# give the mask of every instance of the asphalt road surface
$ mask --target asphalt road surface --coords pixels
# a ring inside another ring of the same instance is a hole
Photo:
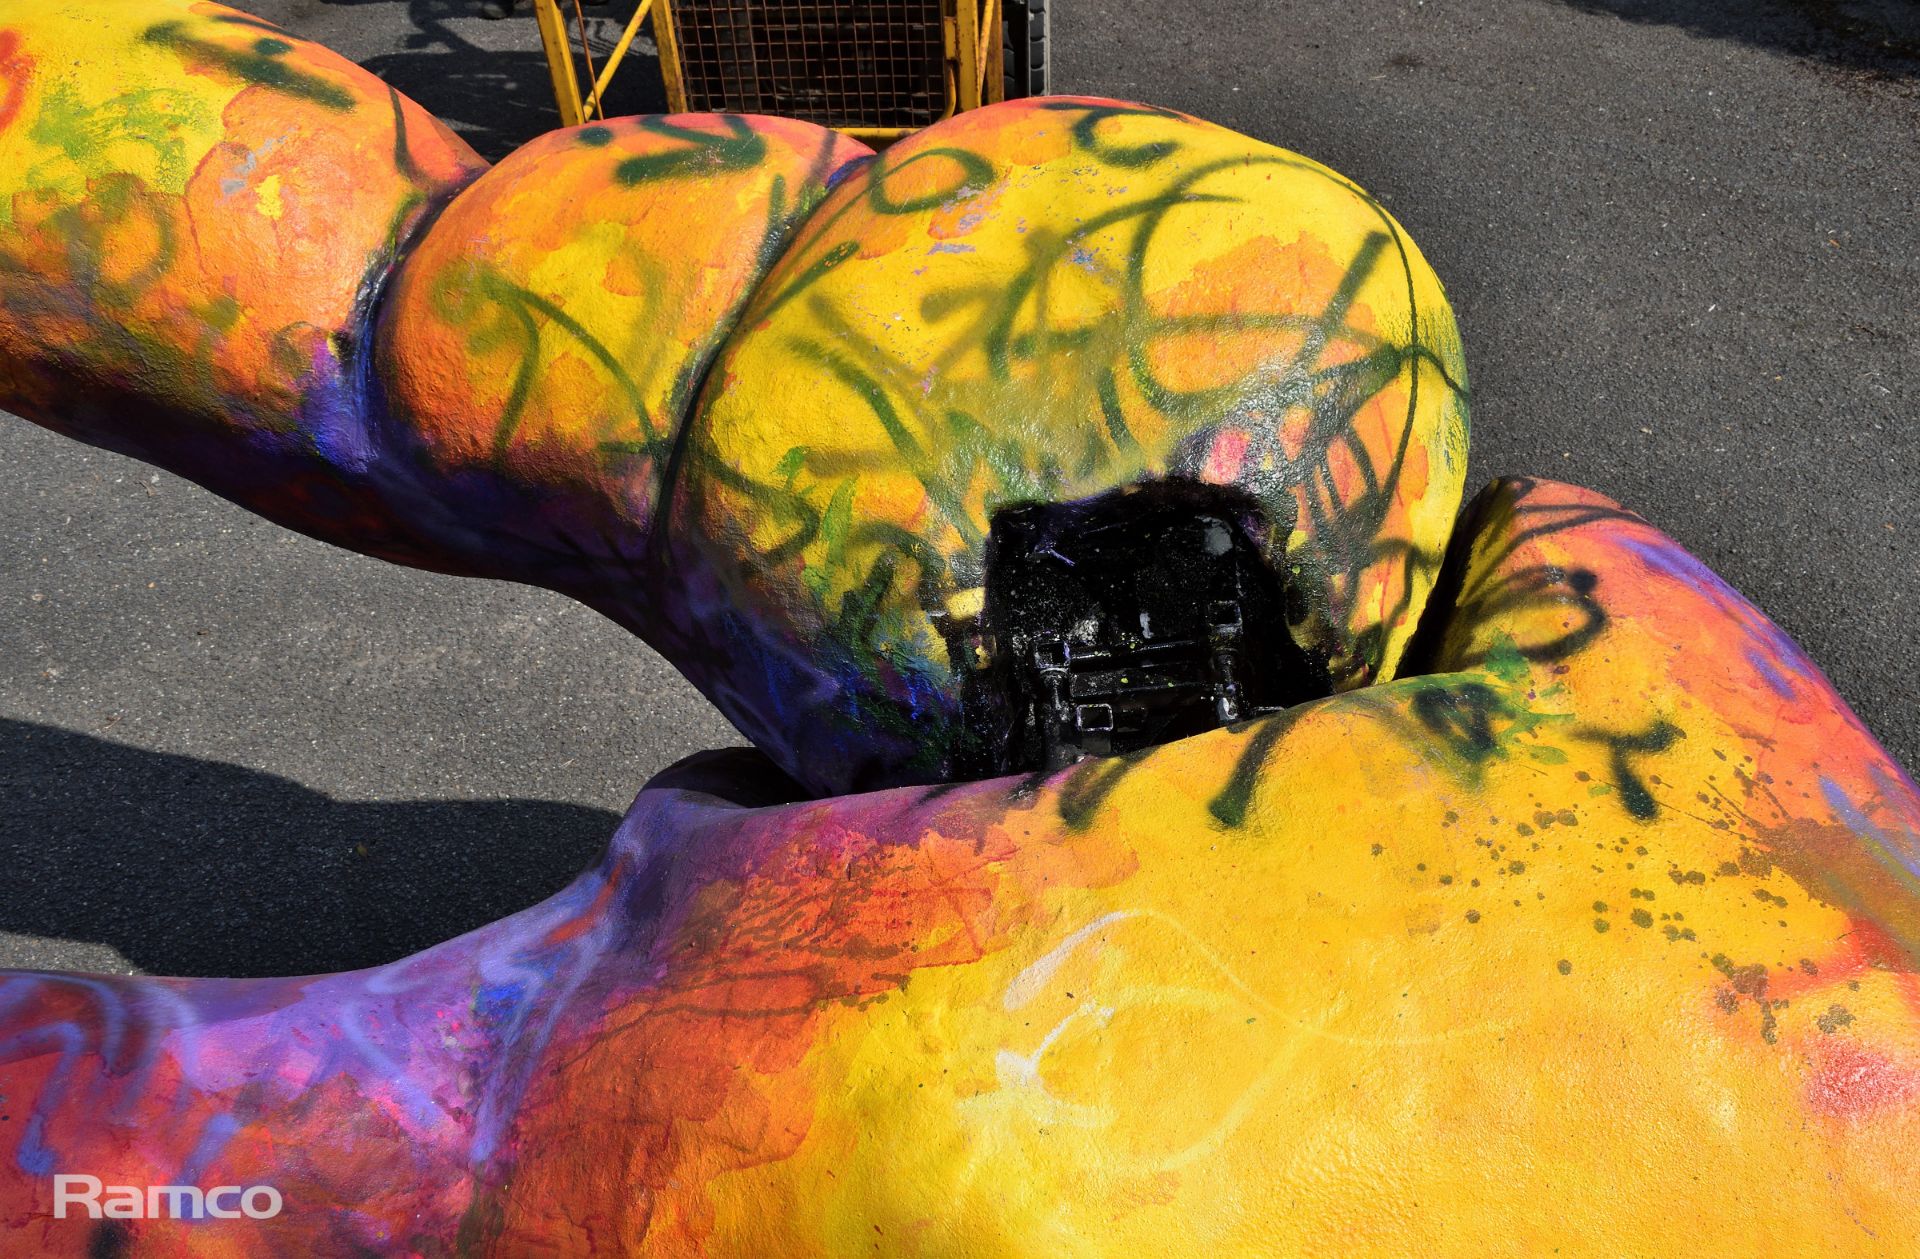
[[[1463,327],[1473,390],[1473,484],[1510,472],[1593,485],[1653,519],[1746,592],[1807,647],[1899,760],[1920,766],[1920,527],[1912,508],[1920,487],[1920,8],[1899,0],[1344,0],[1337,2],[1060,0],[1053,31],[1055,89],[1149,100],[1195,113],[1326,161],[1377,194],[1411,231],[1448,285]],[[656,657],[597,616],[543,591],[408,572],[285,533],[175,478],[0,417],[0,965],[165,973],[292,974],[366,965],[404,954],[537,900],[594,857],[636,788],[674,758],[740,738]],[[361,61],[496,157],[555,122],[531,14],[486,23],[475,0],[242,0],[241,5]],[[659,109],[652,65],[639,63],[621,107]]]

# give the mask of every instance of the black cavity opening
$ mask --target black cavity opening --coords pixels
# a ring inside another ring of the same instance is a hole
[[[1081,759],[1143,749],[1329,694],[1328,673],[1289,635],[1287,586],[1254,541],[1268,532],[1256,502],[1239,490],[1164,480],[1076,502],[1011,506],[994,514],[986,547],[984,601],[977,614],[936,617],[959,675],[972,774],[1051,770]]]

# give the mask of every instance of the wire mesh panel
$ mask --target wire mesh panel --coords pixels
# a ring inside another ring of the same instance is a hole
[[[923,127],[937,120],[946,110],[942,0],[675,0],[672,11],[689,109],[783,114],[830,127]]]

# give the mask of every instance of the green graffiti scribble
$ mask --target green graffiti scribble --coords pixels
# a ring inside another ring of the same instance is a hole
[[[1084,761],[1069,771],[1059,790],[1057,811],[1065,825],[1072,830],[1084,830],[1094,819],[1099,809],[1131,772],[1152,757],[1157,748],[1144,748],[1113,757]]]
[[[898,163],[886,163],[884,157],[874,168],[868,183],[868,203],[876,213],[892,216],[916,213],[939,208],[969,193],[983,190],[996,178],[993,166],[981,155],[957,147],[945,146],[926,149]],[[887,192],[887,182],[902,171],[929,159],[946,159],[958,166],[959,179],[953,184],[919,196],[897,201]]]
[[[452,326],[467,329],[468,350],[478,356],[509,345],[518,357],[507,403],[495,425],[493,445],[497,456],[506,452],[516,434],[539,369],[542,336],[549,327],[568,338],[601,366],[626,398],[633,419],[642,427],[643,439],[604,441],[597,446],[603,454],[663,456],[670,442],[651,416],[639,385],[620,358],[604,342],[555,303],[490,268],[477,266],[444,273],[436,282],[431,295],[437,315]]]
[[[1566,760],[1564,750],[1540,738],[1547,730],[1573,721],[1572,715],[1533,708],[1526,690],[1504,684],[1484,674],[1454,673],[1407,677],[1388,685],[1348,693],[1347,702],[1377,717],[1407,743],[1470,785],[1479,783],[1488,765],[1506,761],[1517,755],[1542,763],[1557,764]]]
[[[1244,825],[1254,794],[1274,752],[1287,734],[1310,709],[1311,705],[1299,705],[1282,713],[1260,719],[1259,723],[1251,723],[1252,733],[1241,750],[1228,781],[1208,804],[1209,813],[1221,826],[1236,829]],[[1249,728],[1244,724],[1232,728],[1238,730]]]
[[[1505,683],[1516,684],[1524,680],[1530,672],[1530,667],[1510,634],[1501,630],[1494,637],[1493,645],[1487,653],[1484,664],[1488,671]]]
[[[249,83],[301,99],[335,111],[346,112],[354,109],[357,101],[351,93],[282,59],[296,47],[286,40],[270,36],[260,38],[244,50],[187,34],[184,21],[169,20],[150,26],[142,35],[142,41],[206,62]]]
[[[921,443],[907,427],[882,383],[848,358],[814,341],[795,339],[789,346],[797,355],[821,367],[854,392],[868,408],[908,467],[914,471],[928,496],[968,546],[978,546],[984,537],[968,514],[959,491],[946,477],[936,473]]]
[[[70,82],[50,81],[29,134],[34,143],[56,151],[28,168],[21,182],[25,190],[53,193],[62,203],[75,204],[87,198],[89,179],[124,172],[139,175],[158,192],[182,195],[194,169],[186,154],[193,137],[206,138],[218,133],[218,114],[213,106],[192,92],[168,88],[149,88],[126,92],[98,102],[85,100]],[[11,221],[12,199],[0,197],[0,221]]]
[[[812,263],[769,300],[762,308],[754,312],[754,322],[763,322],[788,303],[804,293],[831,271],[855,255],[859,247],[856,241],[848,241],[838,244]]]
[[[1656,719],[1644,730],[1636,734],[1623,734],[1594,727],[1575,730],[1574,737],[1607,747],[1610,754],[1610,768],[1621,804],[1636,821],[1649,822],[1657,816],[1659,805],[1634,767],[1633,760],[1665,751],[1686,735],[1679,727],[1663,719]]]
[[[797,583],[814,604],[808,619],[843,636],[860,630],[839,592],[871,587],[875,546],[894,554],[892,595],[872,642],[841,639],[852,673],[899,699],[907,676],[941,679],[951,669],[929,619],[955,590],[978,586],[978,542],[999,505],[1074,494],[1081,485],[1122,483],[1147,475],[1198,476],[1214,425],[1246,425],[1284,405],[1306,408],[1309,431],[1283,449],[1274,424],[1255,425],[1254,490],[1283,539],[1295,519],[1317,539],[1312,561],[1291,564],[1291,579],[1302,594],[1297,632],[1317,643],[1356,642],[1340,667],[1359,660],[1380,673],[1393,625],[1440,566],[1440,553],[1383,532],[1400,494],[1403,465],[1416,439],[1420,381],[1456,399],[1465,388],[1424,334],[1420,310],[1386,336],[1355,322],[1357,296],[1379,274],[1407,280],[1409,303],[1416,303],[1410,254],[1393,221],[1359,190],[1301,158],[1259,155],[1207,161],[1151,190],[1116,198],[1083,221],[1027,229],[1011,274],[971,273],[922,293],[915,314],[935,340],[929,354],[906,357],[870,331],[819,282],[859,256],[838,216],[855,204],[883,214],[936,209],[997,176],[985,157],[959,149],[936,149],[872,169],[864,198],[847,198],[837,214],[809,228],[807,257],[745,315],[752,327],[785,310],[780,346],[852,394],[849,422],[874,422],[887,437],[883,448],[791,450],[764,482],[722,462],[700,426],[679,481],[741,494],[780,528],[774,552],[751,560],[758,572],[807,552]],[[1252,166],[1292,167],[1338,183],[1380,216],[1318,309],[1162,313],[1148,299],[1149,262],[1176,211],[1240,201],[1204,181]],[[837,562],[811,550],[828,500],[847,478],[884,467],[911,473],[926,492],[933,520],[914,529],[854,527]],[[1169,339],[1270,334],[1277,348],[1247,374],[1219,386],[1186,390],[1158,378],[1156,353]],[[1358,415],[1397,380],[1409,393],[1389,458],[1370,449],[1355,425]],[[1348,600],[1360,574],[1389,562],[1401,573],[1376,622],[1348,629]],[[1515,705],[1488,720],[1493,747],[1481,759],[1507,755],[1512,742],[1555,717]],[[943,162],[938,194],[894,198],[889,178],[915,161]],[[1149,467],[1140,434],[1171,421],[1179,440]],[[1110,295],[1086,316],[1059,313],[1090,284]],[[1455,767],[1471,774],[1475,746],[1458,742]],[[1096,145],[1102,118],[1073,105]],[[1412,719],[1410,734],[1434,744],[1437,735]],[[903,659],[911,642],[929,643],[928,656]],[[1348,468],[1357,475],[1354,490],[1338,488]],[[849,685],[845,702],[864,703]]]
[[[663,117],[646,117],[639,122],[642,131],[687,142],[685,146],[657,153],[627,157],[615,167],[614,178],[624,186],[632,187],[651,182],[686,176],[706,176],[754,168],[766,158],[767,142],[743,119],[734,115],[721,115],[725,134],[676,125]]]
[[[1155,165],[1184,147],[1177,141],[1165,140],[1127,146],[1112,145],[1101,140],[1098,135],[1099,124],[1114,118],[1132,116],[1179,120],[1181,116],[1171,111],[1149,107],[1110,105],[1090,105],[1071,102],[1048,102],[1039,107],[1044,110],[1063,112],[1077,112],[1082,115],[1071,128],[1071,134],[1076,145],[1101,161],[1124,168],[1135,169]]]

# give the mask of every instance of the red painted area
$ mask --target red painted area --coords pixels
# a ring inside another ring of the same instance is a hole
[[[20,38],[17,31],[0,29],[0,132],[6,131],[19,115],[34,66],[33,60],[20,50]]]
[[[567,943],[584,934],[600,921],[621,882],[620,872],[617,868],[602,886],[585,913],[569,918],[550,932],[542,942],[544,946],[552,947]]]
[[[674,873],[658,944],[632,971],[661,978],[624,996],[590,1024],[554,1043],[507,1142],[511,1162],[492,1169],[499,1185],[487,1210],[502,1225],[491,1254],[602,1253],[644,1238],[671,1253],[700,1253],[714,1224],[706,1187],[715,1177],[793,1156],[823,1102],[804,1063],[835,1012],[885,998],[924,968],[969,964],[1003,946],[1011,930],[1042,913],[1047,888],[1112,884],[1133,871],[1134,856],[1094,837],[1026,844],[1002,826],[970,826],[964,799],[935,823],[894,818],[898,796],[879,795],[810,816],[784,811],[756,824],[729,813],[719,821],[727,841],[685,843],[700,861]],[[568,1203],[565,1219],[555,1219],[556,1202]]]
[[[1211,484],[1231,484],[1238,478],[1244,466],[1250,443],[1249,434],[1239,427],[1225,427],[1216,435],[1203,468],[1203,478]]]
[[[1806,1087],[1808,1105],[1814,1112],[1847,1119],[1861,1118],[1889,1107],[1912,1105],[1920,1095],[1920,1072],[1850,1040],[1836,1038],[1831,1044],[1822,1046],[1815,1059],[1815,1067]]]
[[[1889,975],[1908,1010],[1920,1020],[1920,975],[1910,970],[1909,952],[1878,922],[1855,916],[1849,918],[1849,928],[1831,953],[1814,959],[1817,968],[1812,972],[1791,968],[1779,968],[1769,975],[1768,996],[1791,1001],[1835,990],[1836,985],[1878,974]]]

